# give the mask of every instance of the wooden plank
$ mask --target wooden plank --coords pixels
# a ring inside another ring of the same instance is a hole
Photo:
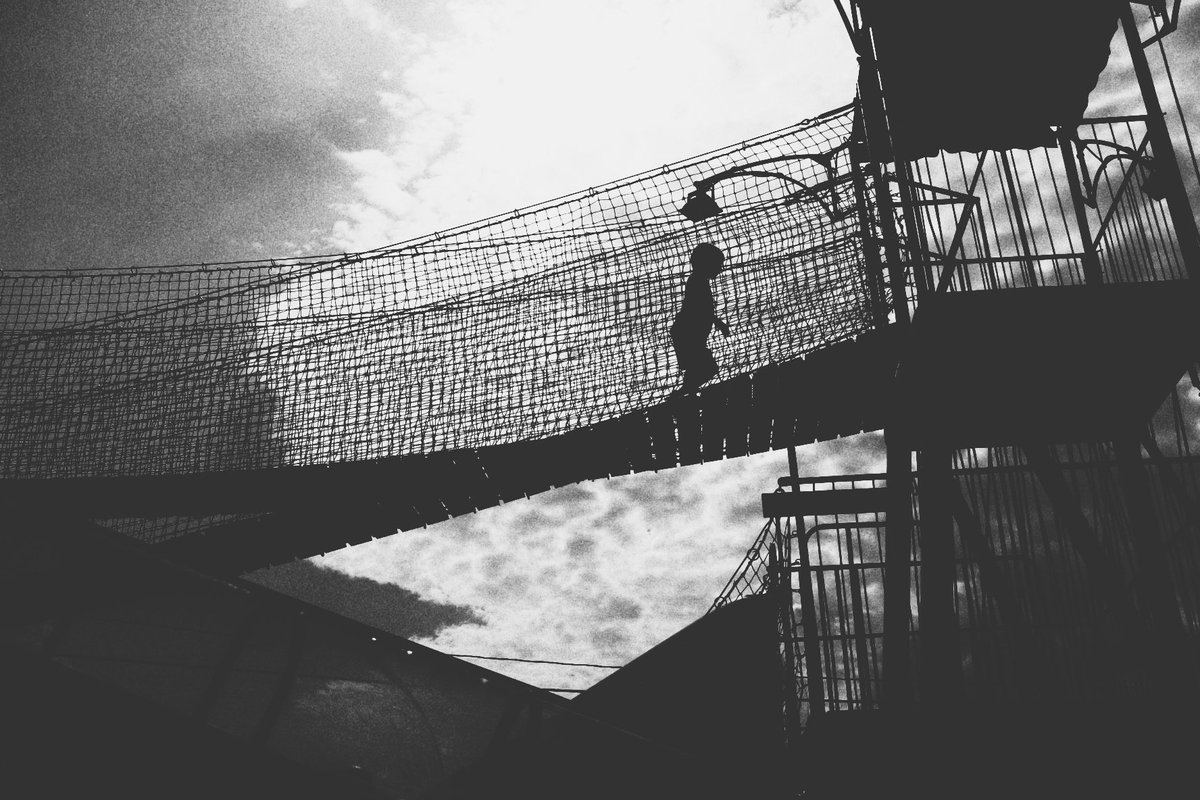
[[[749,452],[749,435],[751,422],[752,386],[751,375],[744,374],[726,383],[727,389],[725,451],[725,456],[731,458],[743,456]]]
[[[779,366],[777,372],[775,405],[771,435],[771,449],[781,449],[793,444],[806,443],[812,439],[797,434],[798,415],[802,410],[801,405],[807,401],[808,393],[819,391],[820,387],[813,386],[810,379],[811,373],[806,362],[798,359]]]
[[[423,477],[441,503],[450,518],[472,513],[476,510],[460,472],[456,467],[455,460],[458,451],[444,451],[428,456],[424,465],[426,473]]]
[[[583,431],[585,436],[582,440],[582,450],[576,457],[586,460],[589,465],[588,478],[605,478],[614,474],[623,474],[629,470],[620,436],[618,420],[606,420],[586,427]]]
[[[750,453],[761,453],[770,449],[775,410],[779,400],[777,366],[771,365],[756,371],[750,375],[751,385],[751,395],[750,418],[748,436],[748,448]]]
[[[695,396],[685,396],[676,399],[670,405],[676,428],[678,440],[678,464],[685,465],[700,463],[702,458],[701,445],[702,427],[700,413],[700,399]]]
[[[549,464],[552,470],[552,481],[555,486],[562,486],[587,480],[608,478],[608,466],[605,462],[607,455],[599,444],[600,438],[592,427],[588,427],[568,432],[547,441]]]
[[[647,419],[654,459],[654,466],[655,470],[671,468],[679,463],[677,452],[677,432],[672,409],[666,405],[658,405],[647,410]]]
[[[701,433],[701,457],[704,462],[720,461],[724,456],[724,439],[728,424],[726,411],[727,397],[724,385],[721,384],[703,392],[700,405]]]
[[[424,525],[428,525],[448,519],[450,514],[442,503],[442,488],[432,479],[437,467],[437,460],[445,457],[444,453],[436,453],[427,456],[409,472],[408,479],[412,488],[410,497]]]
[[[463,489],[464,493],[473,507],[477,509],[492,507],[499,503],[499,491],[486,473],[477,451],[473,450],[460,450],[453,453],[454,471],[454,478]]]
[[[653,470],[657,466],[649,421],[646,412],[639,411],[625,416],[616,422],[617,438],[621,445],[628,468],[627,472],[641,472]]]
[[[525,495],[531,495],[550,489],[552,484],[547,464],[548,448],[544,439],[534,441],[513,443],[505,446],[505,456],[506,462],[504,469],[511,471]]]
[[[401,531],[415,529],[422,525],[420,516],[413,503],[401,496],[393,500],[384,500],[384,506],[389,517],[394,523],[396,529]]]
[[[510,452],[511,445],[503,445],[477,449],[478,463],[486,474],[490,484],[501,502],[507,502],[525,497],[524,484],[518,469],[514,468]]]

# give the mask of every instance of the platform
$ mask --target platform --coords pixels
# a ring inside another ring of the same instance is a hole
[[[1145,423],[1200,353],[1200,320],[1196,289],[1185,281],[1117,285],[1027,288],[947,294],[925,300],[915,317],[898,369],[898,397],[919,443],[940,443],[959,447],[1038,442],[1107,441]]]
[[[1017,0],[971,3],[968,10],[954,0],[910,0],[901,4],[886,0],[859,0],[874,39],[896,161],[931,155],[938,150],[975,152],[1044,146],[1050,142],[1050,125],[1075,124],[1084,114],[1089,96],[1109,59],[1110,43],[1116,31],[1119,5],[1098,3],[1093,0]]]

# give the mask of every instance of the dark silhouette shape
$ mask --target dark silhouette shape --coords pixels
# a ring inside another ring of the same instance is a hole
[[[482,624],[483,620],[468,606],[440,603],[425,599],[416,593],[395,585],[382,583],[368,578],[351,576],[304,561],[294,561],[244,576],[251,582],[405,638],[433,637],[447,627],[469,624]]]
[[[718,369],[714,356],[707,346],[707,339],[714,326],[725,336],[729,335],[729,326],[717,316],[710,282],[724,267],[724,253],[712,243],[701,243],[691,252],[690,261],[693,270],[686,283],[683,301],[671,327],[670,334],[680,368],[684,374],[682,387],[672,394],[679,395],[693,392],[715,375]]]

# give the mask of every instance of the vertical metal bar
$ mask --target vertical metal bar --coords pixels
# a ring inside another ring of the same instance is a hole
[[[909,663],[910,603],[910,559],[912,519],[911,494],[911,448],[902,409],[894,408],[885,428],[889,498],[885,532],[883,684],[883,705],[901,713],[912,705],[912,687]],[[860,60],[859,89],[870,159],[868,170],[877,198],[877,206],[898,333],[902,336],[910,320],[904,270],[900,257],[890,192],[881,177],[880,160],[891,157],[891,145],[883,105],[878,73],[868,25],[864,24],[857,48]]]
[[[804,661],[808,683],[811,715],[820,716],[825,709],[823,667],[821,661],[819,630],[815,610],[815,602],[812,581],[812,569],[809,555],[808,540],[801,517],[796,517],[796,529],[798,540],[799,578],[801,606],[801,621],[804,643]],[[788,449],[789,472],[791,479],[791,492],[799,491],[798,464],[795,447],[790,445]]]
[[[1154,153],[1154,169],[1161,172],[1159,178],[1165,182],[1167,203],[1183,257],[1185,269],[1189,278],[1194,278],[1196,270],[1200,268],[1200,238],[1166,123],[1130,4],[1119,2],[1121,20],[1147,116],[1146,122]]]
[[[799,699],[797,695],[797,680],[795,622],[793,608],[792,576],[790,566],[790,547],[780,521],[777,517],[774,521],[774,544],[769,552],[772,558],[776,560],[774,576],[778,583],[774,588],[779,606],[779,619],[784,668],[783,702],[784,712],[785,740],[789,741],[800,731],[800,718]]]
[[[909,163],[897,161],[895,166],[900,190],[901,210],[909,240],[916,239],[919,248],[915,251],[912,247],[908,247],[908,256],[912,265],[912,272],[919,296],[930,291],[933,283],[930,273],[931,269],[928,257],[929,245],[922,219],[915,211],[914,197],[911,185],[912,177]],[[947,258],[953,258],[953,254],[947,253]]]
[[[900,253],[898,233],[895,225],[894,210],[888,184],[882,177],[879,163],[872,163],[869,167],[877,199],[881,233],[884,246],[894,310],[897,324],[905,325],[910,321],[904,264]]]
[[[903,324],[910,321],[903,264],[900,254],[890,189],[881,172],[881,160],[890,159],[892,150],[873,49],[868,28],[860,35],[858,46],[860,61],[859,92],[869,156],[867,169],[876,198],[880,229],[884,247],[896,321]]]
[[[955,599],[955,552],[952,507],[952,450],[943,444],[924,447],[918,455],[919,478],[921,489],[921,516],[920,535],[922,590],[919,601],[920,689],[923,710],[936,715],[950,711],[962,681]]]
[[[875,328],[882,328],[888,324],[888,315],[884,299],[883,284],[884,268],[879,256],[874,227],[871,223],[869,210],[870,204],[862,166],[853,162],[851,166],[864,259],[866,266],[866,279],[867,291]]]
[[[1075,131],[1067,132],[1065,128],[1060,128],[1057,137],[1067,179],[1083,249],[1083,271],[1085,284],[1100,284],[1102,280],[1101,269],[1096,248],[1096,242],[1091,235],[1080,180],[1072,150],[1072,144],[1076,137]]]
[[[868,709],[872,707],[871,675],[867,642],[869,631],[866,625],[862,599],[862,587],[858,568],[855,563],[855,552],[854,543],[855,529],[846,528],[846,550],[847,568],[850,586],[854,631],[854,635],[861,703],[862,709]]]
[[[885,708],[902,712],[912,707],[913,691],[909,650],[911,623],[911,574],[910,559],[913,521],[912,512],[912,483],[911,452],[904,429],[898,420],[886,429],[888,503],[884,541],[884,618],[882,684],[882,704]]]
[[[1007,151],[997,151],[1002,166],[1010,200],[1009,207],[1012,212],[1012,218],[1016,226],[1024,260],[1021,263],[1027,285],[1033,287],[1038,285],[1038,278],[1032,257],[1032,253],[1023,215],[1023,206],[1012,171],[1009,155]]]

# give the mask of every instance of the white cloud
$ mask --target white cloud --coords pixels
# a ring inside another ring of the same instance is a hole
[[[396,85],[379,88],[380,109],[396,120],[394,139],[378,147],[395,167],[351,153],[340,154],[356,176],[355,198],[339,208],[344,217],[331,236],[331,245],[342,250],[371,248],[540,201],[774,129],[850,100],[856,66],[834,10],[818,3],[809,14],[774,15],[771,4],[688,3],[675,0],[583,4],[525,0],[505,3],[463,2],[448,6],[451,23],[444,36],[422,40],[420,52],[398,71]],[[375,34],[405,39],[413,37],[365,1],[347,4],[347,10]],[[381,240],[379,219],[362,207],[378,209],[389,222]]]
[[[448,652],[624,664],[705,613],[763,524],[759,499],[788,468],[783,453],[768,454],[581,484],[333,553],[320,560],[323,566],[398,584],[431,600],[472,606],[488,624],[449,628],[426,643]],[[847,469],[846,452],[875,454],[875,460],[850,465],[852,471],[882,469],[877,437],[869,436],[800,449],[802,472],[807,475],[834,474]],[[515,664],[488,664],[492,667],[541,686],[583,688],[607,674],[601,670]]]

